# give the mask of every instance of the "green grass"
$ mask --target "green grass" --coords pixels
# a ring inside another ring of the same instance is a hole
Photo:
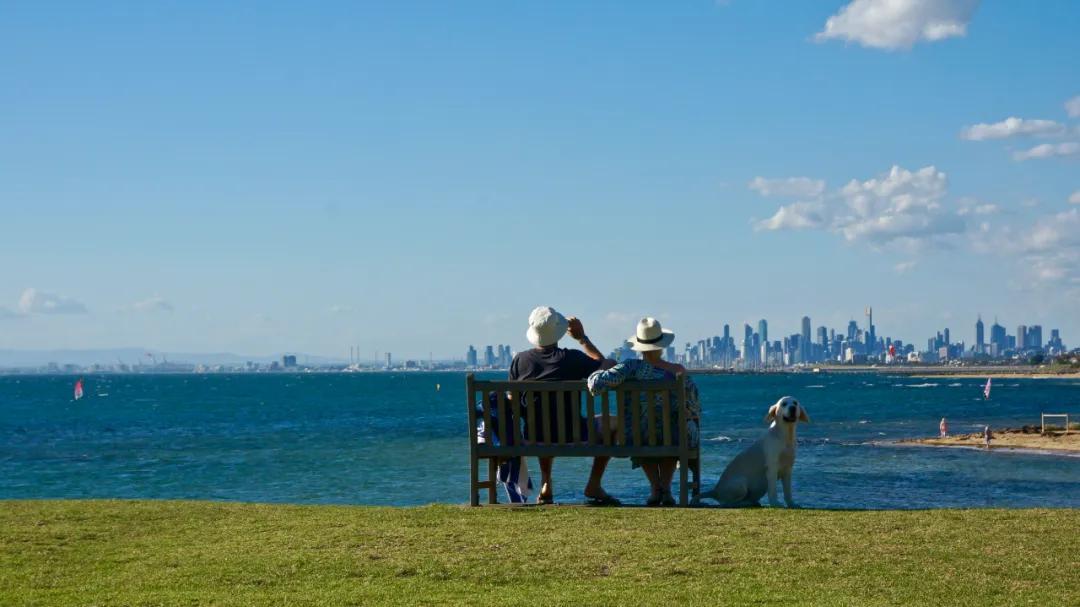
[[[847,605],[986,604],[1079,605],[1077,572],[1080,568],[1080,510],[819,511],[686,509],[480,508],[449,506],[398,508],[262,505],[207,502],[131,501],[0,501],[0,605],[366,605],[387,604],[628,605],[824,604]]]

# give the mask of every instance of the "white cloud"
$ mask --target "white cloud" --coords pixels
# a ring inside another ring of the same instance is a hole
[[[898,263],[894,267],[894,271],[899,274],[904,274],[909,272],[915,268],[918,262],[912,260]]]
[[[770,179],[758,176],[748,183],[749,188],[758,192],[763,196],[774,196],[804,198],[815,198],[824,193],[826,185],[824,181],[803,177],[794,177],[774,179]]]
[[[794,230],[823,228],[828,225],[828,211],[823,203],[817,202],[798,202],[778,208],[774,215],[767,219],[757,223],[756,228],[763,230]]]
[[[1024,231],[1021,243],[1021,249],[1036,281],[1080,285],[1080,209],[1073,208],[1066,211],[1038,219],[1031,228]]]
[[[345,315],[354,313],[355,309],[351,306],[342,304],[334,304],[329,307],[329,312],[333,314]]]
[[[976,200],[967,199],[960,202],[959,207],[956,214],[960,216],[976,215],[981,216],[997,214],[1000,210],[997,204],[989,203],[981,203]]]
[[[961,138],[968,140],[977,141],[1008,138],[1018,136],[1048,136],[1064,134],[1067,130],[1065,126],[1052,120],[1034,119],[1025,119],[1014,117],[1010,117],[995,123],[980,123],[964,128],[961,133]]]
[[[1080,143],[1074,142],[1065,142],[1056,144],[1045,143],[1035,146],[1029,149],[1016,152],[1013,154],[1013,158],[1018,161],[1024,161],[1030,159],[1040,159],[1061,156],[1070,156],[1080,153]]]
[[[1069,117],[1075,118],[1080,117],[1080,95],[1079,95],[1066,101],[1064,105],[1066,111]]]
[[[772,217],[756,223],[758,230],[823,229],[842,236],[848,242],[865,242],[875,247],[895,242],[914,248],[940,236],[962,233],[967,228],[959,210],[946,210],[942,203],[947,190],[947,176],[931,165],[913,172],[894,165],[889,172],[864,181],[853,180],[839,190],[827,194],[821,202],[798,202],[780,207]],[[991,205],[981,205],[981,215],[997,210]]]
[[[1068,199],[1068,202],[1074,204],[1080,204],[1080,190],[1076,190],[1078,191],[1073,192]]]
[[[967,26],[979,4],[979,0],[854,0],[828,19],[823,30],[814,37],[816,41],[835,39],[859,43],[863,46],[890,50],[909,49],[919,41],[935,41],[966,35]]]
[[[141,313],[156,312],[173,312],[175,308],[171,303],[158,295],[155,295],[144,300],[138,301],[129,306],[125,306],[122,310],[126,311],[128,310]]]
[[[33,288],[28,288],[22,294],[18,303],[18,310],[23,314],[73,314],[86,313],[87,309],[81,302],[65,296],[41,292]]]

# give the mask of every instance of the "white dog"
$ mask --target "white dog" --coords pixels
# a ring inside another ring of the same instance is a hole
[[[806,411],[793,396],[784,396],[770,408],[765,418],[766,422],[772,422],[766,433],[748,448],[736,456],[726,468],[713,490],[703,493],[695,499],[695,503],[702,498],[710,498],[725,506],[734,507],[759,505],[759,500],[767,494],[771,506],[779,506],[777,495],[777,478],[782,482],[786,505],[790,508],[797,507],[792,497],[791,478],[796,450],[795,431],[797,422],[810,422]]]

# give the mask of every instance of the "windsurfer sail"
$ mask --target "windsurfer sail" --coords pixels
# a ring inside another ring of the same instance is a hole
[[[84,396],[83,381],[81,378],[76,381],[74,388],[74,400],[79,400]]]
[[[984,395],[984,399],[989,399],[991,392],[991,378],[988,378],[983,391]]]

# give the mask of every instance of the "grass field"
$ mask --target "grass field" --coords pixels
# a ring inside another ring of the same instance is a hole
[[[390,604],[565,605],[779,605],[802,604],[857,605],[1080,605],[1080,510],[821,511],[684,509],[502,508],[471,509],[455,506],[406,508],[261,505],[207,502],[131,501],[0,501],[0,605],[367,605]]]

